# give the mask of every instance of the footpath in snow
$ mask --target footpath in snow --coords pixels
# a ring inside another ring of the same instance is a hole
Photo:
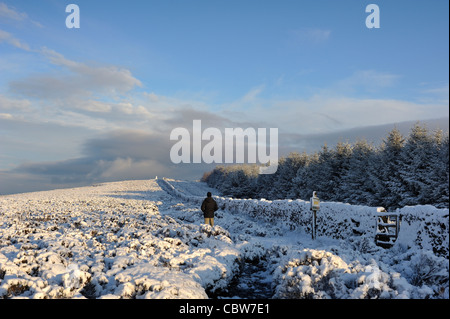
[[[108,183],[87,187],[16,195],[0,196],[0,298],[286,298],[325,298],[348,299],[371,298],[449,298],[448,225],[448,211],[427,206],[410,207],[402,210],[403,222],[398,240],[392,248],[384,249],[375,245],[373,208],[335,203],[323,203],[318,220],[318,239],[311,240],[307,203],[300,201],[283,201],[245,200],[216,197],[221,209],[216,213],[215,228],[204,225],[199,205],[207,191],[217,192],[198,182],[157,179],[153,180]]]

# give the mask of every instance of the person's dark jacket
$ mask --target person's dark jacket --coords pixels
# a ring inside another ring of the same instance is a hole
[[[214,218],[214,212],[218,210],[218,206],[215,200],[211,197],[207,197],[203,202],[201,206],[201,209],[204,214],[204,218]]]

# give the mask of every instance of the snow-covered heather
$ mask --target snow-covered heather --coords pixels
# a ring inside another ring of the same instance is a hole
[[[195,298],[222,297],[253,298],[272,296],[276,298],[449,298],[448,227],[448,210],[437,210],[429,205],[403,208],[403,221],[399,239],[391,249],[384,249],[374,244],[374,208],[333,203],[323,203],[319,216],[318,240],[312,240],[309,231],[307,203],[299,201],[275,201],[239,200],[222,197],[203,183],[159,179],[110,183],[81,188],[5,196],[0,196],[0,298]],[[199,205],[209,189],[215,195],[222,209],[216,213],[216,224],[214,228],[204,225]]]
[[[308,202],[303,201],[281,200],[273,201],[224,198],[219,194],[216,198],[223,210],[218,215],[217,222],[229,231],[243,258],[265,264],[264,281],[270,281],[274,298],[416,298],[449,298],[449,261],[448,257],[449,235],[449,210],[426,206],[405,207],[396,211],[403,217],[398,240],[392,248],[385,249],[375,245],[376,223],[376,207],[357,206],[340,203],[322,203],[318,218],[318,240],[311,240],[310,225],[311,215]],[[184,187],[179,181],[165,180],[159,182],[166,190],[184,201],[197,204],[201,202],[202,197],[196,197],[197,193],[190,192],[195,186],[183,181]],[[257,272],[254,279],[260,281],[261,272]]]
[[[206,292],[226,287],[237,270],[238,249],[233,245],[227,232],[219,226],[212,228],[205,225],[186,223],[178,221],[168,215],[162,215],[158,207],[178,212],[180,206],[152,180],[111,183],[90,187],[6,196],[0,197],[0,298],[22,297],[35,298],[208,298]]]

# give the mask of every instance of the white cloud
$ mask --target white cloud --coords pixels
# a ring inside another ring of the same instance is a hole
[[[13,115],[8,113],[0,113],[0,119],[8,120],[13,119]]]
[[[135,98],[131,94],[134,88],[142,86],[142,84],[128,69],[116,66],[91,65],[69,59],[54,50],[43,48],[38,53],[46,57],[50,63],[58,67],[56,71],[49,73],[35,74],[28,77],[9,82],[10,92],[29,98],[21,103],[31,100],[36,109],[41,110],[35,114],[28,114],[26,119],[42,122],[52,122],[61,125],[75,125],[91,127],[98,129],[116,128],[128,125],[134,121],[140,121],[152,118],[152,113]],[[6,105],[11,105],[12,100],[0,95],[0,102]],[[15,105],[20,106],[19,101],[14,101]]]
[[[30,51],[30,49],[29,45],[25,43],[14,37],[11,33],[1,30],[0,31],[0,43],[4,42],[9,44],[15,47],[26,51]]]
[[[439,87],[428,89],[427,89],[422,92],[427,93],[435,94],[444,95],[448,96],[449,94],[449,84],[447,83],[446,85]]]
[[[261,123],[266,127],[276,127],[285,132],[304,134],[315,134],[324,133],[364,126],[380,125],[392,123],[448,117],[448,85],[426,91],[431,96],[447,96],[447,102],[443,99],[418,99],[409,101],[387,97],[384,93],[387,89],[395,88],[402,76],[392,73],[373,70],[358,70],[349,76],[333,83],[329,86],[315,89],[310,97],[287,99],[261,97],[262,86],[254,88],[242,98],[221,107],[228,118],[251,121]]]
[[[43,47],[42,52],[53,64],[64,67],[71,71],[73,73],[72,77],[71,86],[76,85],[83,86],[83,89],[90,88],[123,93],[132,89],[136,86],[140,87],[142,84],[139,80],[134,77],[128,69],[122,68],[115,66],[96,66],[74,61],[67,59],[61,54],[53,50],[52,50]]]
[[[440,104],[425,104],[392,99],[362,99],[349,97],[316,95],[306,99],[278,100],[268,100],[248,108],[237,115],[242,122],[246,119],[259,123],[263,123],[268,127],[278,128],[284,133],[310,134],[327,133],[340,130],[366,126],[379,125],[399,122],[421,120],[445,117],[449,116],[448,105]]]
[[[0,18],[3,18],[3,20],[19,21],[19,22],[28,20],[30,22],[34,25],[41,28],[44,27],[40,23],[29,18],[27,14],[23,12],[19,12],[16,8],[10,7],[6,4],[2,2],[0,2]]]
[[[237,112],[237,114],[240,114],[240,110],[245,109],[249,107],[257,105],[261,105],[264,101],[261,97],[261,93],[265,90],[265,85],[258,85],[260,86],[253,87],[240,98],[230,103],[227,103],[221,106],[226,112],[229,116],[233,114],[233,112]]]
[[[22,12],[18,12],[15,8],[8,7],[6,4],[1,2],[0,5],[0,17],[5,18],[6,18],[18,21],[22,21],[28,18],[28,16],[27,14]]]
[[[159,101],[159,99],[158,95],[157,95],[153,92],[150,93],[144,92],[144,96],[148,98],[151,102],[155,103]]]
[[[367,99],[345,98],[339,99],[329,99],[322,101],[321,111],[332,116],[343,123],[344,128],[349,128],[361,126],[365,126],[378,125],[399,122],[410,121],[422,119],[432,119],[434,118],[448,116],[448,108],[444,108],[442,105],[430,104],[422,104],[406,101],[391,99]]]
[[[443,85],[430,87],[426,89],[421,90],[422,95],[421,100],[428,103],[433,101],[448,105],[449,103],[449,83],[447,83]]]
[[[337,91],[351,92],[359,90],[370,92],[375,92],[381,89],[392,87],[396,85],[398,81],[401,77],[400,75],[393,74],[386,72],[380,72],[373,70],[358,70],[350,76],[339,81],[333,86],[331,88],[332,90]]]
[[[10,82],[9,84],[12,91],[29,97],[41,99],[65,99],[77,97],[81,99],[90,98],[93,96],[106,95],[110,97],[114,97],[126,93],[136,87],[142,86],[141,82],[133,76],[131,72],[127,69],[114,66],[99,66],[91,65],[67,59],[61,54],[47,48],[43,48],[40,52],[53,64],[60,67],[57,73],[33,75],[27,78]]]
[[[260,86],[253,88],[247,93],[246,93],[242,99],[242,102],[254,102],[257,97],[257,96],[261,94],[264,88],[264,86]]]
[[[73,106],[78,109],[96,113],[106,113],[111,112],[112,108],[111,104],[100,101],[92,100],[75,100],[72,105]]]
[[[4,95],[0,94],[0,110],[6,110],[19,111],[21,112],[26,111],[30,111],[31,109],[31,103],[29,100],[25,99],[15,99],[7,97]]]

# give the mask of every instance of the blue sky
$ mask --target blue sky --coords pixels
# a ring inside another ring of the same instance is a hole
[[[6,26],[15,36],[35,49],[45,46],[74,61],[94,61],[104,64],[120,65],[130,70],[143,84],[145,89],[168,95],[180,94],[205,95],[215,104],[230,102],[244,95],[253,87],[265,86],[264,97],[306,97],[321,89],[330,87],[360,71],[372,71],[374,76],[390,75],[397,78],[397,89],[385,90],[382,96],[413,100],[416,89],[433,89],[448,82],[448,73],[441,71],[448,66],[448,1],[438,0],[431,4],[424,1],[378,1],[381,12],[381,28],[376,30],[365,28],[365,7],[368,3],[361,1],[174,1],[108,1],[76,1],[81,10],[82,27],[78,30],[64,28],[66,1],[44,1],[3,1],[6,5],[28,15],[29,19],[40,23],[42,27],[17,23]],[[373,97],[374,91],[361,89],[354,94],[363,97]],[[26,72],[42,69],[31,59]]]
[[[423,1],[362,1],[356,0],[330,1],[257,1],[253,0],[227,1],[121,1],[0,0],[0,166],[1,178],[22,185],[40,184],[48,187],[103,180],[145,177],[151,174],[173,174],[177,177],[192,177],[200,172],[200,167],[173,167],[168,159],[169,131],[178,126],[190,128],[193,119],[202,119],[205,125],[217,127],[276,127],[280,129],[280,147],[300,151],[318,149],[333,134],[370,126],[385,125],[410,121],[448,118],[449,4],[447,0]],[[78,4],[81,12],[81,29],[67,29],[65,7],[70,3]],[[365,7],[372,2],[379,5],[381,28],[367,29]],[[130,146],[126,151],[114,145],[114,140]],[[312,147],[308,137],[313,135],[318,143]],[[3,187],[0,192],[13,192]]]

